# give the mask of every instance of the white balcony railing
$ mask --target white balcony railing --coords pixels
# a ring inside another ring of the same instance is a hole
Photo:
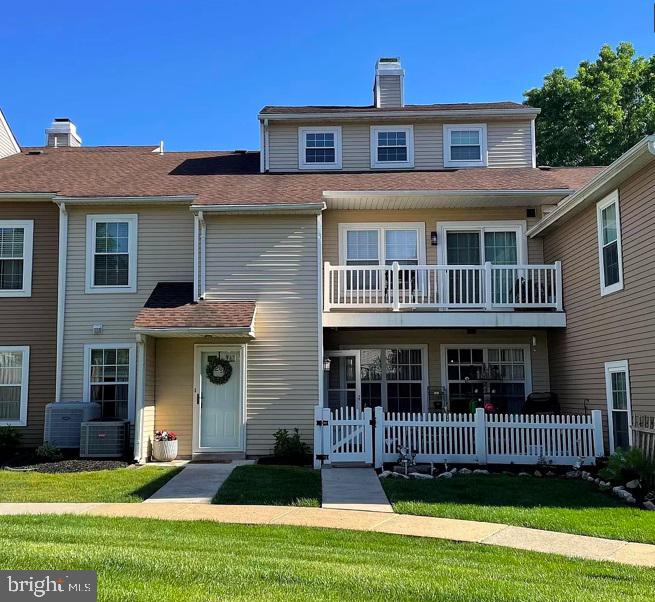
[[[329,263],[324,264],[324,310],[341,309],[389,309],[395,311],[420,308],[437,310],[446,309],[475,309],[489,311],[516,309],[553,309],[562,312],[562,279],[560,262],[550,265],[493,265],[488,262],[482,265],[402,265],[396,264],[381,266],[334,266]]]

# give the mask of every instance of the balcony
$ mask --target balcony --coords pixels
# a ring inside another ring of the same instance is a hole
[[[550,265],[493,265],[488,262],[482,265],[415,265],[335,266],[326,262],[324,266],[324,326],[460,326],[464,327],[487,326],[524,327],[535,326],[565,326],[562,298],[562,275],[560,262]],[[406,314],[415,314],[410,319]]]

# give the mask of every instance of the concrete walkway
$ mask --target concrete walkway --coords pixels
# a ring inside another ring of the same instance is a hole
[[[211,504],[212,499],[230,474],[237,466],[255,463],[251,460],[237,460],[230,463],[190,463],[185,466],[182,471],[175,476],[149,498],[143,503],[176,503],[199,504]]]
[[[548,553],[591,560],[610,561],[634,566],[655,567],[655,545],[643,544],[509,526],[502,524],[373,512],[316,508],[268,506],[231,506],[165,503],[153,504],[63,503],[59,504],[33,503],[0,503],[0,515],[40,515],[44,514],[150,518],[166,520],[205,520],[224,523],[286,525],[365,531],[469,542]]]
[[[325,468],[321,469],[322,489],[322,507],[329,509],[353,510],[392,513],[393,509],[388,500],[377,475],[373,468],[360,468],[348,467],[346,468]]]

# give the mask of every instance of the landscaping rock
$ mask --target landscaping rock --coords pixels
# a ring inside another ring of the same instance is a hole
[[[622,486],[616,486],[612,488],[612,493],[616,495],[620,494],[619,493],[619,491],[623,491],[625,488]]]
[[[625,490],[619,490],[617,494],[618,497],[622,499],[627,500],[630,498],[634,499],[632,495],[629,491]]]
[[[651,511],[655,511],[655,503],[654,503],[651,501],[646,501],[644,502],[643,503],[643,507],[647,510]]]
[[[598,486],[601,491],[606,491],[610,489],[611,488],[611,484],[606,482],[600,482]]]
[[[508,476],[515,476],[515,473],[514,473],[510,471],[504,470],[501,474]]]
[[[639,480],[637,478],[626,483],[626,488],[629,489],[633,490],[639,488],[641,484]]]
[[[531,475],[529,473],[525,472],[519,472],[518,475],[520,477],[530,477]]]
[[[437,478],[452,478],[453,476],[454,475],[450,472],[445,472],[438,475]]]
[[[386,470],[379,474],[380,479],[381,478],[387,478],[391,476],[393,472]]]
[[[409,476],[406,475],[402,473],[393,471],[390,476],[393,478],[400,478],[404,479],[409,480]]]
[[[410,477],[416,479],[420,480],[423,479],[431,479],[435,478],[432,475],[420,473],[418,472],[414,472],[409,474]]]
[[[573,470],[575,471],[569,471],[565,474],[566,478],[572,478],[570,479],[578,478],[580,477],[580,473],[581,472]]]
[[[490,474],[488,470],[484,469],[475,469],[473,472],[473,474],[482,475],[486,475]]]
[[[543,474],[538,469],[534,471],[533,475],[538,478],[544,477],[543,476]]]
[[[464,467],[465,468],[463,468],[459,470],[459,474],[464,475],[468,475],[472,473],[473,472],[469,469]]]
[[[636,503],[636,499],[631,495],[630,495],[626,497],[625,500],[628,503],[632,503],[632,504]]]
[[[556,475],[558,474],[553,471],[549,470],[546,474],[547,477],[551,477],[558,476]]]
[[[456,467],[454,467],[450,469],[450,471],[453,475],[457,474],[458,470]]]

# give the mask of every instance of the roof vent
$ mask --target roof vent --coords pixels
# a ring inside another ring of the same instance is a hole
[[[396,57],[383,57],[376,62],[374,89],[374,104],[376,108],[400,107],[404,107],[404,71],[401,65],[400,59]]]
[[[44,154],[44,151],[42,150],[31,150],[26,153],[29,155],[40,155]]]
[[[82,145],[82,140],[78,134],[74,123],[68,118],[55,118],[51,124],[46,130],[46,146],[55,148],[60,147],[78,147]]]
[[[235,152],[233,153],[240,155],[246,155],[248,151],[243,149],[237,149],[233,151]]]

